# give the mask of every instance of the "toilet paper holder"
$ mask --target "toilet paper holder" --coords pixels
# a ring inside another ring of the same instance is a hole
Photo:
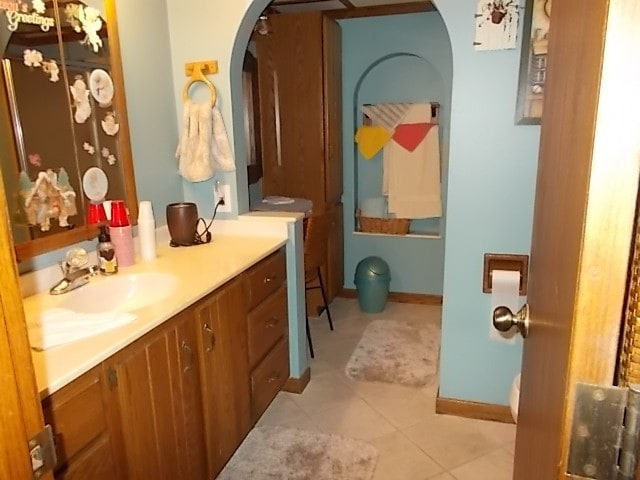
[[[523,296],[527,294],[528,278],[528,270],[529,256],[520,254],[486,253],[484,255],[483,284],[483,293],[492,293],[492,272],[495,270],[518,271],[520,274],[519,291],[519,295]]]

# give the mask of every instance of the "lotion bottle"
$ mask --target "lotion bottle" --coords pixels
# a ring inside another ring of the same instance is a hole
[[[117,273],[118,268],[114,245],[111,242],[110,236],[105,226],[100,226],[100,231],[98,239],[99,243],[97,249],[100,273],[104,275],[111,275]]]

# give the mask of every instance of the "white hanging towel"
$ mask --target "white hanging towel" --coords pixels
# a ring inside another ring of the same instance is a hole
[[[442,216],[440,176],[439,132],[438,126],[434,124],[430,129],[424,139],[413,151],[409,151],[394,141],[388,142],[383,151],[383,193],[388,194],[388,211],[397,217],[413,219],[438,217]],[[430,104],[414,104],[404,118],[402,123],[420,123],[429,122],[431,118],[431,109]]]
[[[221,114],[216,106],[212,106],[208,103],[197,104],[187,99],[184,103],[182,129],[176,155],[179,160],[179,172],[187,181],[198,182],[210,179],[215,173],[214,166],[224,171],[231,171],[235,169],[235,163]]]
[[[214,105],[212,109],[213,135],[212,150],[212,154],[216,167],[222,171],[226,172],[235,170],[235,162],[222,116],[220,111],[217,106]]]

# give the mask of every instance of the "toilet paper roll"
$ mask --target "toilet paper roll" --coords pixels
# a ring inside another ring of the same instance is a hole
[[[517,333],[517,329],[515,326],[507,332],[500,332],[492,325],[493,311],[499,306],[505,306],[511,309],[514,314],[519,310],[520,305],[519,292],[520,272],[516,271],[492,270],[492,277],[491,309],[490,316],[490,339],[514,344]]]

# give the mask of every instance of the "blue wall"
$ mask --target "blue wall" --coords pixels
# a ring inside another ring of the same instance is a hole
[[[539,126],[514,126],[520,50],[477,52],[473,50],[475,0],[435,1],[445,21],[451,40],[453,55],[453,83],[450,140],[450,154],[445,256],[444,297],[441,354],[440,395],[444,397],[507,405],[510,385],[521,364],[521,342],[513,345],[489,341],[490,321],[490,295],[482,293],[483,256],[485,252],[529,254],[530,246],[539,137]]]
[[[153,0],[117,0],[117,12],[129,123],[138,199],[152,201],[157,224],[165,224],[165,206],[169,203],[182,200],[183,195],[181,178],[178,173],[175,152],[178,140],[178,130],[175,105],[173,99],[174,85],[171,74],[171,53],[166,3]]]
[[[490,252],[529,253],[540,128],[533,126],[513,126],[520,51],[475,52],[473,48],[476,0],[433,0],[443,19],[450,39],[453,62],[453,76],[450,112],[449,164],[445,238],[443,331],[441,353],[441,395],[450,398],[503,404],[507,403],[509,386],[520,367],[521,347],[489,341],[490,297],[481,291],[483,253]],[[236,185],[245,185],[246,181],[242,166],[246,165],[243,135],[241,65],[252,27],[269,0],[248,0],[244,3],[225,0],[190,0],[171,2],[167,0],[171,41],[175,102],[179,107],[184,63],[195,59],[217,58],[222,70],[215,80],[220,95],[222,112],[234,142],[238,171],[228,177],[236,180]],[[247,196],[244,186],[237,190],[239,205],[247,205]],[[362,257],[376,248],[363,240]],[[408,30],[395,33],[399,41],[412,33]],[[377,31],[369,40],[373,41],[385,32]],[[346,185],[353,185],[353,179],[346,176]],[[418,248],[425,240],[415,238]],[[352,232],[353,225],[346,224],[347,232]],[[359,54],[370,55],[368,47]],[[447,44],[441,53],[449,55]],[[415,248],[410,242],[401,248]]]
[[[345,288],[353,288],[353,280],[357,263],[363,258],[370,255],[381,256],[389,264],[392,278],[390,289],[394,291],[441,295],[444,261],[444,240],[440,238],[422,238],[396,237],[356,234],[354,212],[362,198],[380,195],[382,154],[378,154],[371,160],[364,160],[355,147],[353,134],[362,123],[361,105],[367,103],[396,102],[420,102],[437,101],[441,103],[441,124],[443,188],[447,183],[446,175],[448,159],[449,116],[452,78],[452,62],[448,36],[441,16],[436,12],[428,13],[344,20],[339,22],[342,29],[343,83],[343,133],[345,260]],[[412,230],[431,231],[442,235],[444,224],[442,219],[412,221]],[[446,198],[446,187],[442,195]]]

